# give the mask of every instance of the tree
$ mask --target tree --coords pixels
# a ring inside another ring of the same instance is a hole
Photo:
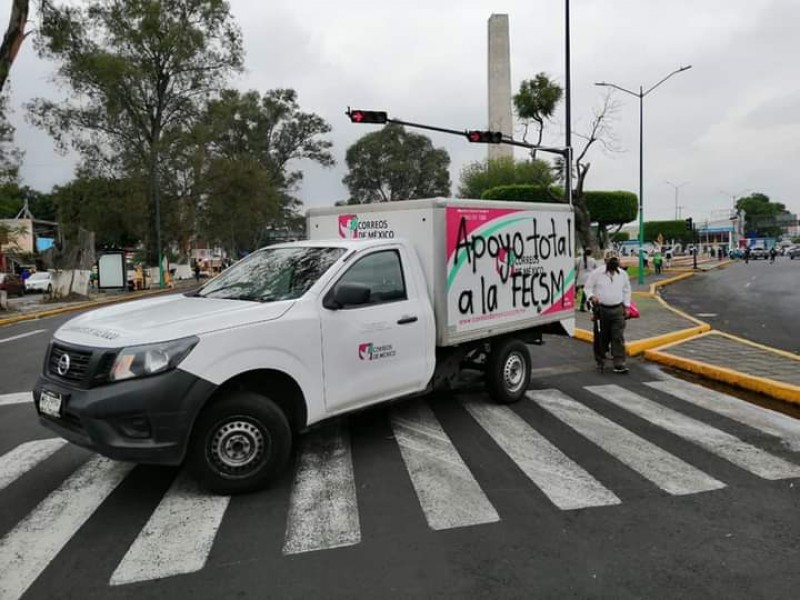
[[[585,191],[582,196],[586,203],[587,210],[593,223],[598,223],[598,240],[600,247],[608,247],[609,237],[608,228],[613,227],[617,228],[610,236],[616,235],[625,224],[636,219],[638,212],[638,198],[636,194],[625,191]]]
[[[589,207],[586,195],[584,192],[586,180],[591,164],[587,159],[588,153],[592,146],[599,143],[604,152],[619,152],[610,124],[614,119],[619,106],[611,98],[611,94],[605,94],[601,106],[595,109],[589,128],[587,133],[575,132],[575,136],[584,140],[583,147],[577,151],[573,166],[577,177],[573,194],[573,204],[575,209],[576,233],[579,241],[584,248],[589,248],[594,246],[591,234],[591,224],[594,220]],[[562,157],[556,160],[555,170],[562,182],[564,178],[564,162]]]
[[[482,194],[480,198],[490,200],[499,200],[543,203],[554,202],[563,203],[563,189],[555,187],[545,187],[537,185],[525,184],[512,184],[510,185],[502,185],[487,189]]]
[[[56,207],[50,194],[41,193],[27,186],[20,186],[16,183],[8,183],[0,185],[0,219],[14,219],[22,209],[27,198],[31,213],[39,220],[56,221]]]
[[[666,220],[664,221],[646,221],[643,223],[644,233],[644,238],[646,242],[655,242],[660,234],[664,240],[675,240],[684,243],[692,243],[694,240],[694,233],[687,229],[685,220]]]
[[[740,198],[736,202],[736,210],[743,210],[745,214],[745,228],[748,237],[778,237],[782,234],[784,225],[791,223],[791,215],[786,209],[784,204],[776,202],[771,202],[768,196],[762,193],[753,193],[746,197]]]
[[[11,12],[8,26],[0,46],[0,91],[2,91],[9,75],[11,67],[19,51],[24,40],[28,35],[24,31],[27,22],[29,10],[29,0],[12,0]]]
[[[13,145],[15,129],[6,118],[7,102],[7,95],[0,93],[0,185],[5,185],[17,182],[19,167],[22,157],[21,151]]]
[[[60,102],[39,98],[29,104],[31,121],[54,137],[63,150],[70,141],[86,163],[117,177],[145,177],[148,190],[148,222],[154,230],[160,208],[162,171],[160,159],[170,153],[170,145],[196,122],[203,100],[219,89],[229,74],[242,69],[242,36],[230,13],[228,4],[221,0],[88,0],[75,5],[49,6],[43,14],[37,45],[40,56],[58,63],[57,80],[72,91],[72,96]],[[159,235],[146,236],[151,261],[161,251],[154,239]]]
[[[516,161],[511,157],[504,157],[494,160],[486,160],[469,164],[461,172],[458,196],[464,198],[481,198],[486,190],[500,186],[518,184],[532,184],[546,188],[552,184],[554,180],[550,164],[542,160]]]
[[[328,167],[335,163],[330,150],[332,143],[323,137],[332,130],[330,125],[317,114],[301,112],[294,89],[276,89],[262,95],[255,91],[243,93],[235,90],[223,90],[219,98],[209,103],[182,151],[184,168],[193,171],[185,180],[193,182],[193,189],[188,193],[198,201],[196,214],[201,234],[210,241],[218,243],[234,254],[257,247],[267,228],[278,229],[295,227],[301,202],[294,196],[298,183],[302,180],[302,171],[292,169],[296,161],[307,160]]]
[[[512,98],[518,118],[523,122],[524,128],[523,140],[527,141],[528,130],[531,124],[535,124],[537,132],[536,146],[541,146],[545,121],[551,118],[563,94],[562,88],[548,77],[546,73],[539,73],[531,80],[522,80],[519,92]],[[532,159],[536,157],[536,151],[532,151]]]
[[[96,246],[108,248],[129,248],[135,246],[145,235],[148,225],[141,216],[146,213],[147,197],[147,188],[145,179],[120,179],[95,177],[85,173],[79,173],[78,177],[67,184],[53,188],[52,199],[57,207],[58,219],[62,225],[62,233],[67,240],[75,240],[81,231],[94,232]]]
[[[427,136],[406,132],[402,126],[391,124],[376,132],[365,135],[347,149],[346,160],[349,171],[342,181],[348,187],[352,198],[358,203],[381,202],[450,195],[449,165],[450,159],[445,149],[435,148]]]

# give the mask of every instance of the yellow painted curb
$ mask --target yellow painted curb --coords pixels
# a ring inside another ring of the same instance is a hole
[[[774,353],[786,358],[789,358],[794,360],[800,362],[800,357],[796,354],[783,350],[775,348],[736,336],[735,335],[720,331],[715,331],[715,334],[750,346],[756,348]]]
[[[680,310],[675,308],[670,305],[664,300],[659,296],[657,296],[656,299],[663,307],[677,315],[694,323],[700,326],[707,327],[702,331],[707,331],[711,329],[710,325]]]
[[[129,296],[99,300],[81,302],[73,305],[47,310],[28,313],[0,319],[0,327],[25,321],[36,320],[91,308],[140,299],[177,291],[173,289],[167,289],[163,290],[157,290],[140,293],[133,297]]]
[[[701,375],[705,377],[770,396],[777,399],[800,404],[800,387],[789,384],[747,374],[697,361],[676,356],[663,352],[663,348],[646,350],[644,354],[646,359],[669,366]]]
[[[650,285],[650,294],[655,295],[658,288],[686,279],[695,275],[695,271],[693,269],[692,271],[683,273],[679,275],[666,279],[655,282]]]
[[[703,324],[698,326],[671,332],[657,336],[632,341],[625,344],[626,352],[627,356],[636,356],[649,349],[659,347],[665,347],[705,333],[710,331],[711,327],[707,324]],[[574,337],[584,342],[593,343],[593,332],[584,329],[576,328]]]
[[[626,343],[626,351],[629,356],[636,356],[644,352],[649,349],[659,347],[668,344],[673,344],[712,330],[709,324],[702,324],[697,326],[639,340]]]

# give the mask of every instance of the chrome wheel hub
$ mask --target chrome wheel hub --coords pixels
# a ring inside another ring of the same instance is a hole
[[[209,446],[209,453],[212,460],[222,470],[230,474],[243,474],[258,466],[265,451],[266,445],[264,436],[260,428],[250,421],[237,419],[222,423],[211,436]]]
[[[524,360],[519,354],[513,353],[507,359],[504,366],[503,374],[505,386],[509,392],[514,393],[520,390],[525,383],[526,366]]]

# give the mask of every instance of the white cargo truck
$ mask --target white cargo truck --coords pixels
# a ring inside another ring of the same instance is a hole
[[[528,343],[538,343],[546,330],[570,334],[574,331],[574,222],[571,208],[564,205],[433,199],[308,211],[308,240],[274,245],[252,253],[195,292],[149,299],[98,309],[67,322],[54,335],[33,397],[42,423],[68,440],[118,460],[186,466],[209,489],[226,494],[262,488],[286,465],[296,435],[319,421],[381,402],[422,394],[450,384],[464,367],[484,371],[488,390],[495,402],[508,403],[520,399],[529,384],[531,365]]]

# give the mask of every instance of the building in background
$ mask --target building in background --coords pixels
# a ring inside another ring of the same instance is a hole
[[[513,127],[511,97],[509,18],[507,14],[492,14],[488,21],[488,129],[492,131],[500,131],[505,136],[513,137]],[[506,144],[488,144],[488,160],[493,160],[504,157],[513,158],[513,147]]]

